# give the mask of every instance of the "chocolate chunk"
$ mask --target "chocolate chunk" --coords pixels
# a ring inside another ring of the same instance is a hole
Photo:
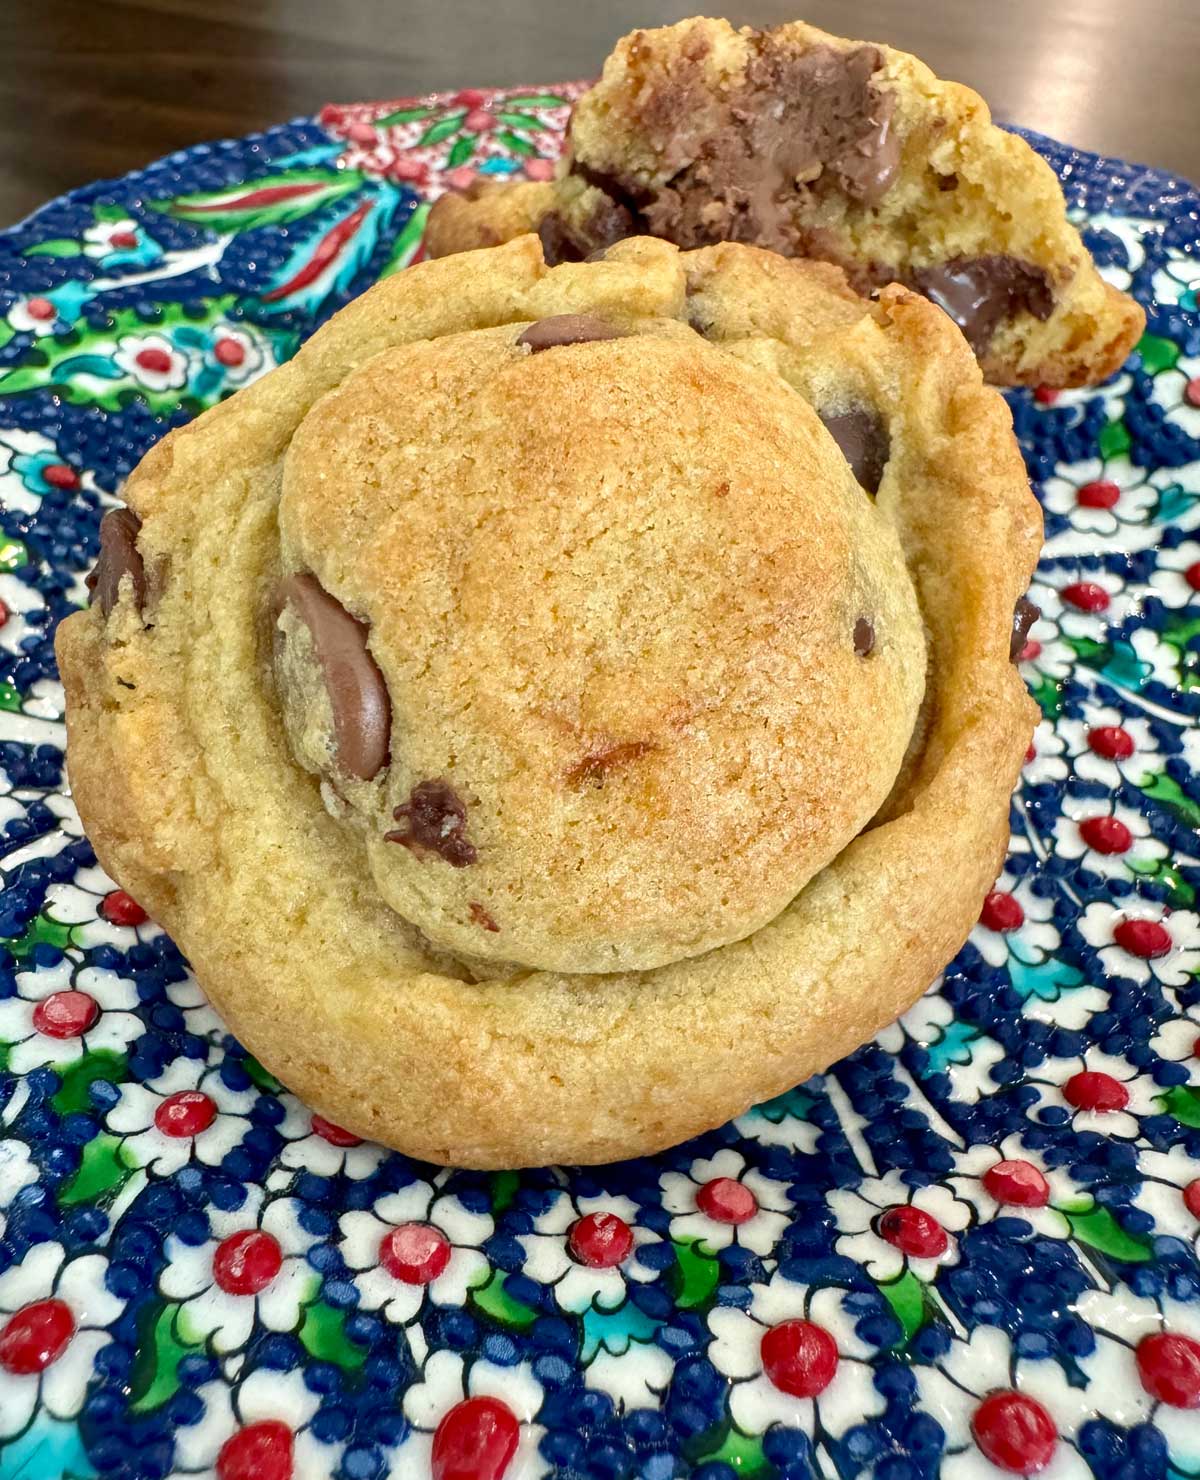
[[[102,614],[106,619],[117,604],[121,579],[128,574],[132,581],[135,606],[141,612],[146,596],[146,580],[144,564],[136,544],[142,523],[131,510],[123,508],[108,511],[101,520],[99,532],[101,550],[96,565],[86,578],[85,584],[91,593],[92,603],[99,605]]]
[[[600,258],[607,247],[635,233],[637,228],[634,216],[621,204],[607,196],[569,217],[557,211],[550,211],[539,224],[537,234],[542,245],[543,259],[548,266]]]
[[[587,754],[568,771],[566,777],[567,783],[574,787],[589,785],[602,786],[606,775],[613,769],[631,763],[657,748],[653,741],[640,740],[620,743]]]
[[[818,413],[821,420],[837,444],[860,485],[873,496],[877,493],[890,452],[890,440],[882,420],[876,412],[863,408],[854,408],[845,412],[828,414]]]
[[[533,354],[549,349],[623,337],[621,332],[600,318],[586,314],[564,314],[549,317],[531,324],[516,340],[517,346],[528,346]]]
[[[1019,598],[1014,607],[1012,629],[1010,641],[1010,660],[1016,662],[1025,646],[1031,626],[1041,617],[1041,609],[1025,595]]]
[[[537,235],[541,243],[544,263],[548,266],[555,266],[565,262],[578,262],[584,259],[585,253],[575,240],[562,214],[552,210],[543,217],[537,228]]]
[[[865,617],[860,617],[856,621],[853,633],[853,641],[855,654],[860,657],[866,657],[873,651],[875,644],[875,631],[872,621]]]
[[[309,629],[332,709],[338,769],[359,780],[370,780],[387,763],[391,720],[390,702],[384,679],[367,646],[369,627],[355,618],[309,574],[297,574],[286,579],[279,591],[279,604],[288,603]]]
[[[500,928],[492,916],[483,905],[476,901],[470,901],[468,907],[471,921],[487,932],[498,933]]]
[[[959,181],[956,173],[952,172],[948,174],[938,174],[937,179],[937,184],[939,192],[954,192],[958,187]]]
[[[465,837],[466,807],[445,779],[422,781],[411,790],[409,801],[395,808],[392,816],[405,827],[385,834],[385,840],[403,845],[420,857],[432,852],[456,868],[468,867],[477,860],[477,850]]]
[[[1054,299],[1047,273],[1042,269],[1005,254],[989,254],[974,258],[957,257],[939,265],[920,269],[910,274],[912,286],[936,303],[955,321],[977,355],[986,351],[998,326],[1024,311],[1043,321],[1053,312]]]

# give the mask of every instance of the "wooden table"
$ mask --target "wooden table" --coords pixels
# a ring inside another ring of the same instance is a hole
[[[436,88],[549,82],[593,74],[615,37],[636,26],[666,23],[698,12],[697,0],[249,0],[4,0],[0,9],[0,224],[8,224],[69,187],[130,170],[172,150],[210,138],[239,135],[337,101],[392,97]],[[1025,124],[1066,141],[1200,178],[1200,4],[1195,0],[758,0],[726,10],[735,23],[774,24],[797,15],[845,34],[885,40],[920,54],[939,73],[968,83],[985,94],[998,118]]]

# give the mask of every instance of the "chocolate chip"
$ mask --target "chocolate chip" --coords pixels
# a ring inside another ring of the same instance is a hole
[[[385,840],[406,846],[419,857],[432,852],[458,869],[473,864],[477,858],[477,850],[465,837],[466,809],[459,797],[444,779],[422,781],[411,790],[409,801],[395,808],[393,815],[396,821],[405,824],[404,828],[385,833]]]
[[[640,740],[616,744],[587,754],[567,772],[566,779],[569,785],[576,787],[587,785],[602,786],[605,777],[611,770],[630,763],[657,748],[653,741]]]
[[[985,352],[998,326],[1023,311],[1042,321],[1049,317],[1054,307],[1054,296],[1045,270],[1005,254],[989,254],[974,258],[957,257],[941,264],[917,270],[911,274],[912,285],[950,315],[977,354]]]
[[[948,174],[937,174],[937,184],[939,192],[950,192],[954,191],[958,188],[959,180],[956,173],[952,172]]]
[[[498,933],[500,928],[486,908],[477,901],[470,901],[468,907],[471,921],[487,932]]]
[[[528,346],[532,354],[549,349],[623,337],[622,333],[600,318],[590,314],[565,314],[548,317],[532,324],[516,339],[517,346]]]
[[[846,412],[829,414],[818,413],[821,420],[837,444],[860,485],[873,496],[877,493],[890,452],[890,440],[882,420],[876,412],[863,408],[854,408]]]
[[[856,621],[853,633],[854,652],[858,657],[866,657],[872,652],[875,644],[875,632],[873,624],[869,618],[861,617]]]
[[[86,579],[86,586],[92,594],[92,603],[99,605],[102,615],[107,618],[117,603],[122,578],[127,575],[132,579],[135,606],[141,612],[146,596],[146,578],[143,560],[135,545],[142,523],[130,509],[109,510],[101,520],[99,532],[101,550],[97,563]]]
[[[1031,628],[1041,615],[1041,609],[1027,597],[1023,595],[1017,601],[1014,608],[1012,630],[1010,641],[1010,659],[1016,663],[1025,645]]]
[[[289,604],[309,629],[332,709],[338,768],[345,773],[360,780],[370,780],[387,763],[391,720],[390,702],[384,679],[367,646],[369,627],[355,618],[308,573],[290,576],[280,588],[278,605]]]

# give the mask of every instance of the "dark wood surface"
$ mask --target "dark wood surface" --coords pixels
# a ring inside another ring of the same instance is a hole
[[[704,9],[698,0],[0,0],[0,225],[10,223],[69,187],[136,168],[161,154],[205,139],[240,135],[336,101],[393,97],[437,88],[555,81],[593,74],[615,37],[638,25],[664,24]],[[773,24],[799,15],[842,34],[884,40],[916,52],[944,76],[967,82],[983,93],[998,117],[1042,130],[1069,142],[1200,178],[1200,0],[781,0],[726,7],[735,23]]]

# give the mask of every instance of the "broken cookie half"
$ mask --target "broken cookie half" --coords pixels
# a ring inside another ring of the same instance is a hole
[[[439,200],[429,218],[426,248],[436,257],[538,231],[548,261],[580,260],[629,235],[653,235],[690,249],[729,239],[837,263],[860,293],[897,281],[930,297],[957,322],[993,383],[1068,386],[1096,383],[1117,370],[1145,325],[1141,307],[1102,279],[1066,213],[1062,191],[1052,170],[1024,140],[994,125],[983,99],[964,86],[939,80],[916,58],[888,47],[844,40],[798,22],[767,30],[733,29],[725,20],[693,19],[669,27],[632,33],[616,44],[599,81],[576,104],[557,180],[481,186]]]

